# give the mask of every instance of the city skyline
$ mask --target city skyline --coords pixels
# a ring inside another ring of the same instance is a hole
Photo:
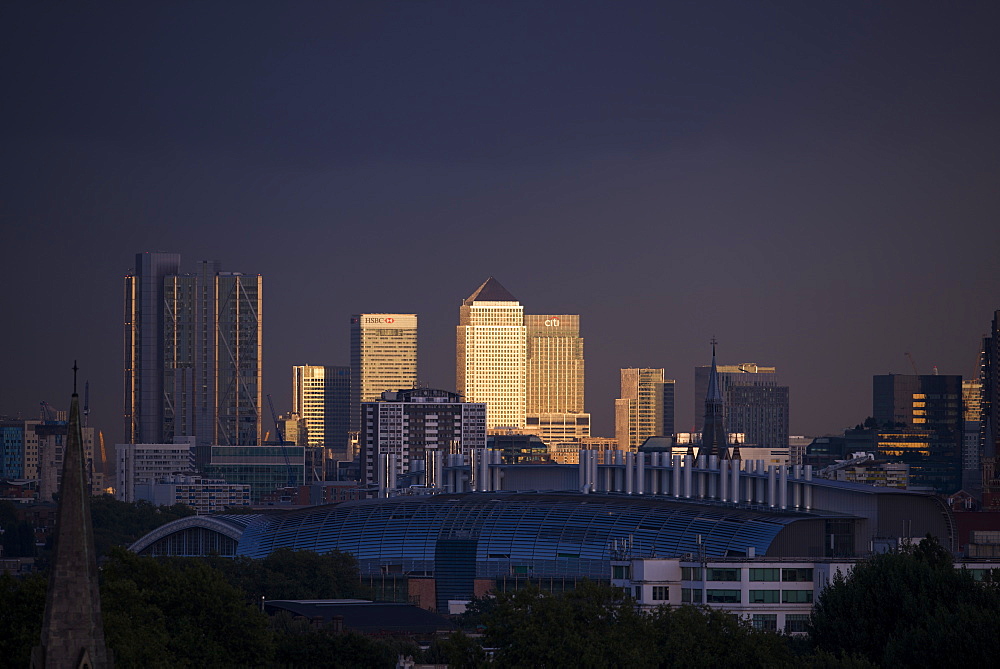
[[[283,8],[249,3],[238,12],[212,2],[195,7],[17,5],[5,14],[2,75],[13,104],[5,110],[2,217],[8,254],[1,268],[8,325],[0,330],[0,413],[34,417],[42,400],[66,410],[59,383],[75,357],[90,385],[90,422],[111,444],[122,441],[121,282],[135,252],[160,249],[259,273],[267,279],[263,391],[288,411],[288,369],[295,364],[349,365],[348,315],[369,312],[420,314],[420,383],[453,389],[455,311],[462,295],[492,273],[535,314],[579,314],[585,325],[587,407],[595,435],[611,436],[619,368],[660,368],[677,381],[677,430],[692,428],[692,368],[709,363],[709,339],[717,336],[721,361],[757,360],[777,367],[790,391],[791,434],[834,434],[870,415],[872,375],[911,372],[910,352],[919,372],[972,376],[1000,294],[997,157],[1000,153],[1000,48],[990,31],[1000,18],[995,4],[882,6],[724,3],[711,7],[648,2],[528,7],[352,4]]]

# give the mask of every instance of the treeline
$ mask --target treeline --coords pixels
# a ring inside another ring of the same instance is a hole
[[[755,630],[750,622],[720,611],[688,606],[656,609],[650,613],[636,611],[632,598],[618,588],[590,583],[559,596],[529,589],[474,601],[469,610],[465,627],[483,630],[481,640],[457,636],[432,648],[427,660],[448,662],[455,667],[482,667],[488,665],[483,647],[495,649],[492,666],[515,667],[749,667],[911,667],[990,666],[1000,654],[1000,583],[993,574],[978,582],[969,572],[954,568],[951,555],[930,537],[912,549],[876,556],[858,563],[847,578],[840,575],[819,595],[805,637]]]
[[[877,556],[858,563],[848,578],[838,576],[817,600],[807,635],[796,637],[754,629],[749,622],[720,611],[688,606],[639,612],[626,591],[588,581],[568,593],[553,595],[531,588],[474,600],[460,622],[465,631],[435,642],[425,652],[406,639],[375,639],[352,633],[337,634],[283,614],[269,618],[259,610],[260,599],[367,598],[369,594],[359,582],[356,561],[349,554],[278,551],[263,560],[140,557],[119,548],[112,550],[100,573],[106,637],[120,667],[196,666],[201,667],[390,667],[398,655],[411,655],[417,662],[444,663],[454,667],[814,667],[990,666],[1000,652],[1000,583],[990,576],[977,582],[970,573],[953,568],[950,555],[935,542],[926,540],[914,549]],[[38,641],[45,594],[45,578],[38,575],[23,579],[0,578],[0,666],[24,666]]]
[[[168,507],[160,507],[146,501],[130,503],[122,502],[109,495],[91,497],[91,512],[96,552],[101,556],[106,555],[113,546],[127,546],[151,531],[171,521],[196,514],[192,508],[180,504]],[[0,543],[5,557],[38,557],[43,567],[51,551],[51,535],[42,547],[36,545],[35,526],[30,520],[18,520],[20,507],[9,501],[0,501]]]
[[[116,667],[356,667],[393,666],[399,654],[420,656],[420,649],[409,640],[375,639],[353,633],[333,634],[287,615],[269,616],[260,611],[261,595],[269,599],[364,598],[369,594],[359,582],[357,562],[347,553],[318,554],[280,550],[263,560],[140,557],[120,547],[113,548],[101,568],[100,586],[106,643],[114,651]],[[28,665],[31,648],[39,643],[47,579],[42,573],[19,579],[0,574],[0,666],[23,667]]]

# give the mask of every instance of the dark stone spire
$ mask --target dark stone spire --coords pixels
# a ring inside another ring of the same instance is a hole
[[[702,445],[698,455],[703,454],[709,456],[715,455],[721,458],[728,458],[728,441],[723,419],[724,403],[718,378],[716,359],[716,340],[712,338],[712,363],[705,403],[704,424],[702,436]]]
[[[90,484],[85,469],[79,400],[75,385],[76,366],[74,363],[74,385],[65,446],[53,558],[48,586],[40,645],[32,649],[31,668],[103,668],[112,666],[112,656],[105,644],[99,594],[97,565],[90,511]]]

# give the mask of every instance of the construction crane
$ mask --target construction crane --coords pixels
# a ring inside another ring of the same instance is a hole
[[[916,364],[913,357],[909,352],[903,353],[910,363],[913,369],[915,375],[919,375]]]
[[[287,487],[295,487],[295,476],[289,460],[282,430],[278,420],[278,417],[274,408],[271,394],[267,394],[267,398],[275,427],[277,438],[279,442],[286,466],[288,475]]]
[[[54,421],[58,421],[58,413],[56,409],[46,401],[40,401],[41,413],[41,419],[46,422]]]

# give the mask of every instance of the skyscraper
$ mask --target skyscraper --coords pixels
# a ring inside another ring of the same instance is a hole
[[[669,436],[674,434],[674,380],[666,379],[663,369],[641,368],[621,368],[621,397],[615,400],[615,430],[620,450],[635,451],[649,436]]]
[[[765,367],[750,362],[736,365],[717,365],[718,389],[723,399],[723,421],[729,433],[741,433],[745,435],[746,444],[767,448],[787,449],[789,432],[789,388],[778,384],[774,367]],[[709,388],[712,366],[700,366],[695,368],[695,431],[704,432],[704,404]]]
[[[487,404],[487,428],[505,427],[519,429],[525,427],[527,330],[524,323],[523,307],[495,278],[489,277],[461,305],[456,341],[456,389],[466,402],[483,402]]]
[[[416,387],[418,376],[417,353],[417,314],[368,313],[352,315],[351,320],[350,362],[351,374],[351,431],[361,431],[361,403],[380,399],[382,392],[410,389]]]
[[[877,449],[880,455],[907,463],[910,467],[910,480],[913,485],[934,487],[937,492],[944,494],[956,492],[961,487],[962,450],[964,431],[964,413],[962,407],[962,381],[959,375],[889,375],[873,375],[873,416],[878,428]]]
[[[125,276],[125,398],[126,440],[130,443],[171,443],[175,437],[196,437],[197,464],[207,464],[210,445],[258,445],[261,439],[262,361],[262,276],[220,271],[218,262],[202,261],[195,273],[183,274],[179,272],[180,255],[168,253],[139,253],[135,272]]]
[[[576,315],[525,315],[524,320],[527,334],[526,411],[526,428],[536,431],[541,440],[551,448],[564,450],[571,444],[578,445],[580,439],[590,436],[590,415],[584,411],[584,341],[580,334],[580,317]]]
[[[175,253],[147,252],[137,254],[134,271],[125,275],[124,368],[124,400],[125,440],[131,443],[162,443],[164,432],[164,355],[165,337],[164,278],[179,273],[180,255]]]
[[[584,341],[580,334],[580,317],[576,315],[524,315],[527,338],[527,377],[526,414],[555,413],[584,413]]]
[[[995,310],[989,335],[983,338],[980,363],[981,400],[980,409],[980,454],[982,470],[983,507],[992,510],[1000,510],[1000,469],[997,465],[997,458],[1000,453],[1000,310]]]
[[[306,421],[307,433],[307,444],[312,447],[326,446],[332,449],[342,450],[346,449],[350,419],[351,368],[346,366],[329,366],[302,365],[293,367],[293,391],[292,412],[299,415]]]

